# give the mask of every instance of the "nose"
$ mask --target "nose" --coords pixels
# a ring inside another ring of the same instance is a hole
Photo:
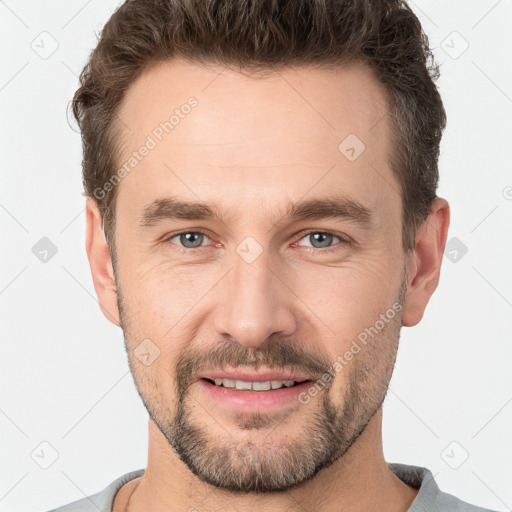
[[[223,336],[230,336],[246,347],[256,347],[264,342],[270,335],[292,336],[296,329],[296,320],[293,310],[293,294],[271,266],[264,252],[257,260],[250,263],[235,255],[233,268],[223,280],[219,295],[220,299],[215,311],[213,324],[217,333]]]

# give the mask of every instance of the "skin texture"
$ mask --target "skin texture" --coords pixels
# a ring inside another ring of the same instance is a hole
[[[387,161],[391,151],[385,93],[368,68],[359,63],[335,69],[292,68],[257,78],[215,65],[205,67],[178,60],[148,69],[128,90],[119,115],[123,122],[123,163],[163,121],[192,96],[199,102],[117,186],[116,223],[117,262],[113,262],[102,230],[101,217],[94,199],[87,198],[87,251],[99,304],[108,319],[123,329],[130,365],[137,388],[150,415],[148,462],[144,476],[122,488],[116,497],[115,510],[278,511],[406,511],[418,492],[400,481],[387,467],[382,448],[382,405],[395,361],[401,326],[415,326],[421,319],[431,295],[437,287],[450,218],[448,201],[438,197],[426,222],[417,230],[415,250],[405,255],[401,243],[401,196]],[[241,413],[212,400],[202,389],[196,375],[198,369],[288,369],[292,366],[317,377],[349,349],[354,339],[392,309],[396,314],[334,376],[331,382],[306,404],[295,401],[272,413]],[[370,230],[347,218],[293,221],[284,217],[291,201],[346,195],[374,211]],[[170,197],[183,201],[215,203],[221,218],[195,220],[165,219],[149,227],[139,226],[143,209],[154,200]],[[337,148],[348,134],[356,134],[367,149],[351,162]],[[250,264],[236,251],[248,235],[257,241],[263,252]],[[149,366],[136,358],[137,348],[147,338],[160,353]],[[195,249],[186,238],[172,235],[181,230],[206,232]],[[311,235],[327,231],[337,234],[321,246]]]

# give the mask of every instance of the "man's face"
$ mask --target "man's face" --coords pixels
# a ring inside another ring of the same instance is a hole
[[[128,92],[119,115],[128,128],[123,131],[123,157],[119,167],[145,144],[150,148],[117,186],[116,280],[121,321],[134,380],[152,420],[189,468],[205,482],[227,490],[266,492],[284,490],[308,480],[341,457],[357,439],[382,404],[393,369],[401,324],[401,306],[406,292],[405,261],[401,246],[401,199],[387,160],[392,148],[383,91],[368,70],[359,64],[334,70],[295,68],[255,79],[215,65],[208,69],[180,61],[162,64],[143,74]],[[297,386],[266,390],[228,389],[213,382],[224,375],[240,381],[267,381],[309,380]],[[338,206],[336,217],[334,207],[301,209],[302,203],[327,200]],[[190,209],[176,203],[199,203],[203,209]],[[160,125],[176,113],[171,130]],[[333,378],[321,380],[328,369]]]

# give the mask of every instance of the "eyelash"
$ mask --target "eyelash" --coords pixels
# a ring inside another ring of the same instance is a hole
[[[326,234],[340,239],[339,243],[327,248],[304,247],[309,252],[331,253],[339,249],[338,244],[349,244],[350,240],[347,236],[343,236],[332,231],[326,230],[311,230],[301,233],[301,237],[293,245],[299,242],[304,238],[311,234]],[[206,232],[199,229],[197,230],[188,230],[172,233],[163,240],[164,243],[170,242],[174,238],[183,234],[191,233],[204,235],[209,238],[210,238]],[[178,250],[182,252],[197,251],[201,249],[205,249],[208,247],[189,248],[183,247],[173,243],[173,245],[176,245]]]

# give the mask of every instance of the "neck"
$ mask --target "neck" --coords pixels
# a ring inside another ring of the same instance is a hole
[[[405,484],[387,467],[382,448],[382,409],[379,409],[360,436],[343,457],[327,468],[323,469],[311,480],[301,486],[282,493],[256,494],[236,494],[221,490],[203,482],[182,462],[154,423],[149,420],[149,440],[148,463],[144,475],[133,485],[127,512],[141,512],[148,509],[154,512],[181,510],[237,511],[242,512],[271,510],[277,512],[294,509],[300,503],[301,509],[322,512],[354,512],[362,510],[380,512],[406,512],[419,491]]]

